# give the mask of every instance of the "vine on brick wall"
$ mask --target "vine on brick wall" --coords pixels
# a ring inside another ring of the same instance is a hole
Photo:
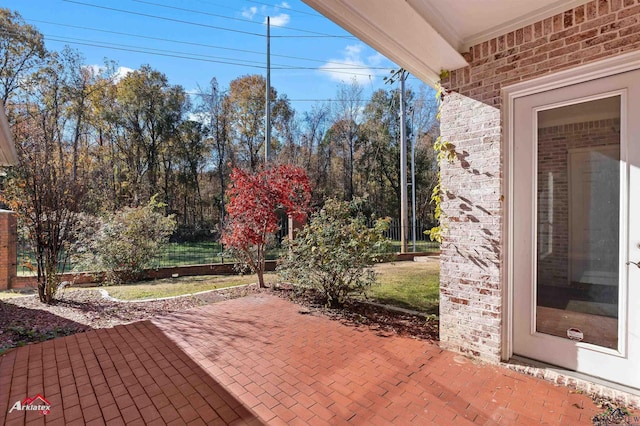
[[[446,227],[444,220],[446,217],[441,205],[444,193],[442,182],[441,170],[438,171],[438,182],[433,189],[431,196],[431,203],[435,204],[434,217],[440,224],[424,232],[433,241],[442,242],[442,237]],[[452,163],[456,157],[454,146],[449,142],[439,136],[434,143],[433,147],[436,152],[436,156],[439,166],[444,159]],[[438,102],[437,120],[440,121],[441,117],[442,101],[447,91],[438,83],[436,87],[436,98]],[[441,74],[441,78],[447,77],[448,72],[444,71]]]

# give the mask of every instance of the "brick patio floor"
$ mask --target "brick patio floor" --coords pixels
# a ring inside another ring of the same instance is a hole
[[[21,424],[114,424],[275,424],[290,425],[485,424],[591,424],[591,418],[599,412],[589,398],[562,387],[499,367],[477,363],[426,342],[344,325],[276,297],[260,295],[223,302],[142,322],[65,337],[12,350],[0,357],[0,424],[14,425]],[[8,412],[15,402],[41,393],[51,404],[51,413],[43,416],[36,412]]]

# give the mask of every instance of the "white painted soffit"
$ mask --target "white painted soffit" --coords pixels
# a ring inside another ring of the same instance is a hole
[[[431,84],[437,81],[441,70],[452,70],[464,67],[468,64],[458,52],[465,52],[474,45],[574,8],[589,0],[302,0],[307,4],[424,81]]]
[[[17,153],[11,135],[8,122],[4,110],[4,105],[0,99],[0,166],[9,166],[17,163]]]
[[[572,9],[579,5],[586,3],[590,0],[441,0],[393,0],[406,2],[453,46],[460,52],[468,51],[470,47],[550,17]]]
[[[370,46],[433,87],[438,80],[441,70],[451,70],[465,67],[467,63],[457,50],[452,46],[404,0],[385,1],[379,0],[302,0],[307,4]]]

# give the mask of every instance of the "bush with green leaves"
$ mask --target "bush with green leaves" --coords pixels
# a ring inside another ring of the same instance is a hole
[[[389,248],[389,240],[385,238],[383,233],[388,229],[390,218],[378,219],[370,229],[367,225],[367,221],[361,209],[364,202],[361,198],[350,202],[328,199],[321,210],[312,215],[310,222],[299,232],[294,240],[286,242],[290,252],[287,257],[278,267],[278,272],[284,280],[313,287],[321,293],[328,307],[341,307],[350,295],[357,293],[361,294],[376,281],[376,275],[371,266],[385,259]]]
[[[83,221],[83,227],[77,235],[73,259],[77,269],[95,272],[105,272],[105,283],[114,284],[139,280],[142,276],[143,271],[151,266],[153,260],[161,251],[162,246],[168,242],[169,238],[176,228],[176,222],[173,215],[165,216],[161,211],[163,205],[153,197],[146,205],[134,208],[127,207],[117,212],[107,219],[87,218]]]

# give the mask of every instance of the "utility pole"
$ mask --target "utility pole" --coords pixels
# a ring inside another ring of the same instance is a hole
[[[416,193],[415,170],[415,156],[416,140],[416,136],[412,130],[411,138],[411,177],[412,199],[412,234],[413,252],[416,253]],[[412,112],[412,128],[413,130],[413,110]]]
[[[406,72],[403,68],[400,73],[400,136],[401,140],[400,149],[400,163],[401,207],[400,211],[401,221],[401,244],[400,253],[407,253],[408,249],[407,237],[408,231],[408,199],[407,176],[407,151],[406,128],[406,115],[405,88]]]
[[[266,79],[265,122],[266,129],[265,130],[265,165],[268,164],[271,154],[271,113],[270,90],[270,74],[271,70],[270,65],[270,17],[267,15],[267,64]]]

